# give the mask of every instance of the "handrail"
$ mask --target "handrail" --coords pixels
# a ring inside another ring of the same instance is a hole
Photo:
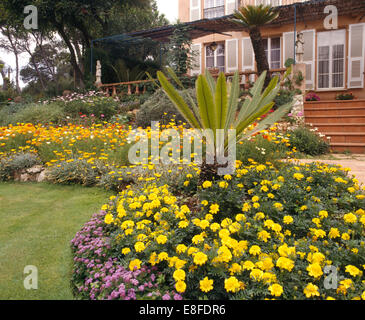
[[[111,95],[114,96],[117,94],[117,87],[123,86],[127,86],[127,95],[145,93],[146,91],[146,84],[157,80],[154,79],[149,79],[145,80],[141,80],[124,82],[117,83],[103,84],[99,84],[99,88],[103,90],[108,97],[111,90]],[[256,80],[258,76],[258,72],[253,70],[249,70],[247,71],[240,71],[239,73],[241,86],[247,89],[251,86],[250,81],[250,77],[254,74]],[[270,69],[269,72],[270,74],[279,73],[282,75],[288,70],[285,68],[281,68],[277,69]],[[235,72],[224,73],[226,77],[230,77],[234,76]],[[217,78],[219,73],[211,71],[213,78]],[[143,89],[141,91],[139,87],[140,84],[143,85]],[[135,85],[135,88],[132,87]]]

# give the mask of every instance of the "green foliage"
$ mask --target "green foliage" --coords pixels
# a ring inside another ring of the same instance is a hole
[[[105,170],[105,168],[101,165],[88,163],[86,160],[74,159],[73,161],[69,160],[61,162],[59,162],[57,166],[53,166],[47,170],[47,180],[53,183],[58,184],[79,184],[85,186],[92,186],[96,185],[97,181]]]
[[[17,153],[19,154],[14,154],[0,159],[0,181],[5,181],[14,179],[14,174],[18,171],[29,168],[36,165],[40,164],[41,162],[39,158],[36,154],[32,153]]]
[[[299,127],[290,132],[290,144],[297,149],[297,151],[313,156],[328,153],[329,149],[329,144],[325,141],[317,134],[313,131],[305,127]]]
[[[243,26],[244,28],[248,28],[259,27],[271,22],[277,18],[279,14],[274,8],[270,6],[260,5],[256,6],[248,5],[240,8],[234,12],[234,17],[232,21],[238,24]]]
[[[166,124],[170,122],[170,120],[174,118],[178,122],[185,122],[185,119],[179,113],[176,109],[174,105],[171,101],[166,95],[162,89],[158,89],[140,108],[136,115],[136,125],[139,126],[146,127],[151,125],[151,121],[160,121],[161,124]],[[182,91],[178,91],[178,94],[182,95],[186,99],[188,99],[188,96],[192,97],[193,101],[195,100],[195,93],[193,89],[188,89],[186,92]],[[191,103],[189,108],[192,108]]]
[[[157,75],[161,85],[170,99],[189,124],[191,126],[195,128],[212,129],[215,136],[216,129],[224,129],[227,136],[228,129],[236,129],[236,137],[239,139],[248,137],[255,133],[265,129],[270,126],[282,117],[290,108],[292,104],[290,103],[277,110],[266,117],[252,130],[247,133],[243,134],[244,130],[259,118],[267,113],[274,105],[273,101],[279,90],[278,81],[278,77],[274,77],[270,82],[267,88],[263,90],[266,73],[261,74],[251,90],[252,99],[245,99],[241,108],[237,116],[236,116],[239,106],[239,76],[237,71],[235,75],[228,91],[225,77],[223,73],[220,73],[216,84],[208,70],[205,76],[201,75],[197,78],[196,87],[197,104],[192,104],[193,110],[191,110],[184,99],[167,80],[163,73],[158,72]],[[178,82],[177,78],[171,69],[168,69],[169,73],[176,82]],[[226,141],[226,146],[228,145],[228,141]]]
[[[250,164],[252,160],[258,163],[264,164],[270,162],[276,165],[279,165],[279,160],[287,157],[287,153],[290,149],[283,144],[277,144],[264,138],[261,134],[252,139],[243,141],[242,144],[237,144],[237,160],[242,161],[245,165]]]
[[[168,60],[170,65],[178,77],[186,74],[188,70],[192,68],[193,60],[194,58],[191,54],[191,47],[192,41],[190,36],[190,32],[191,28],[183,24],[177,23],[170,39],[170,44],[169,55]]]

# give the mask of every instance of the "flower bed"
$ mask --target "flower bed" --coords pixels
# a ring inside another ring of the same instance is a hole
[[[162,298],[167,290],[171,298],[176,292],[185,299],[358,299],[365,298],[364,284],[365,254],[365,195],[355,180],[348,177],[346,170],[321,164],[303,165],[286,165],[279,169],[274,168],[270,163],[243,165],[238,162],[235,176],[226,176],[218,181],[207,181],[197,189],[197,174],[194,170],[177,180],[174,185],[148,181],[129,187],[102,207],[103,211],[91,222],[98,231],[94,232],[90,225],[86,225],[73,241],[76,265],[73,278],[80,297],[91,297],[97,299],[114,298],[119,299],[135,297],[110,292],[124,292],[129,283],[121,275],[116,282],[110,283],[105,263],[122,273],[127,271],[140,281],[145,283],[148,270],[159,274],[161,279],[153,289],[159,291],[160,295],[155,295],[150,291],[141,294],[136,298],[146,298],[152,295],[156,298]],[[337,286],[326,286],[324,280],[328,272],[336,272],[338,279]],[[82,243],[90,241],[102,244],[97,254],[95,249],[81,251]],[[94,239],[80,240],[86,233],[93,234]],[[94,259],[98,264],[89,265],[85,258]],[[100,263],[95,260],[102,256]],[[142,272],[135,276],[136,271]]]

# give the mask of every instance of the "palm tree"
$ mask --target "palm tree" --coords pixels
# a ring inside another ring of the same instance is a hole
[[[224,149],[227,150],[231,141],[228,137],[228,129],[235,129],[235,140],[246,139],[256,133],[267,128],[280,119],[292,107],[292,101],[279,108],[268,116],[261,120],[254,129],[249,130],[250,125],[257,121],[261,116],[265,114],[273,107],[275,98],[280,88],[278,84],[279,78],[276,76],[271,79],[268,86],[264,89],[264,82],[267,72],[263,72],[250,90],[252,97],[246,99],[241,103],[239,97],[239,72],[235,73],[231,85],[227,85],[226,79],[224,73],[220,73],[216,83],[208,70],[204,75],[199,75],[196,84],[196,89],[197,105],[185,89],[176,75],[171,68],[168,68],[169,75],[187,95],[190,100],[186,102],[162,72],[158,71],[157,76],[160,83],[165,92],[175,106],[192,128],[201,129],[211,129],[214,134],[214,141],[211,141],[217,151],[216,131],[223,128],[225,136]],[[217,162],[217,153],[214,156],[214,163],[207,163],[204,159],[201,166],[200,179],[200,183],[217,177],[218,168],[224,166],[220,166]]]
[[[262,74],[264,71],[269,71],[269,65],[268,60],[266,56],[261,34],[260,28],[266,24],[270,23],[278,17],[279,13],[274,11],[274,7],[262,5],[256,6],[248,5],[245,7],[241,7],[234,12],[234,17],[232,21],[244,27],[248,32],[250,36],[255,56],[257,67],[258,74]],[[267,72],[265,82],[265,86],[269,85],[270,79],[270,74]]]

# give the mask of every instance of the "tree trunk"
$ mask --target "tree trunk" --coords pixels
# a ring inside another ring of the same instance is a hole
[[[65,42],[70,52],[70,61],[72,65],[74,70],[75,84],[78,87],[84,88],[85,86],[84,80],[83,78],[84,76],[77,62],[75,51],[70,40],[62,26],[59,24],[57,24],[57,28],[61,36]]]
[[[264,86],[267,87],[271,79],[271,77],[269,71],[270,70],[268,60],[265,51],[262,39],[261,33],[259,28],[255,27],[250,29],[249,32],[253,48],[255,54],[255,58],[257,65],[257,70],[259,75],[261,75],[266,69],[267,73]]]

